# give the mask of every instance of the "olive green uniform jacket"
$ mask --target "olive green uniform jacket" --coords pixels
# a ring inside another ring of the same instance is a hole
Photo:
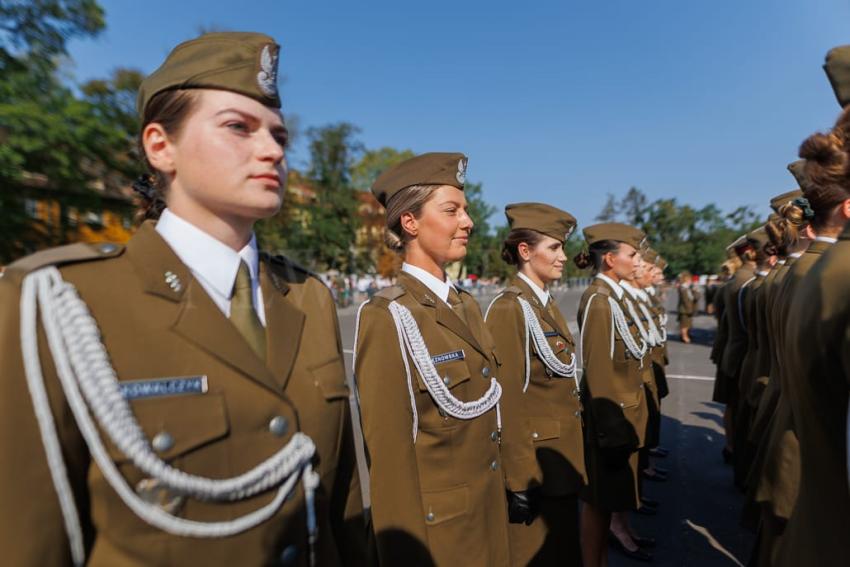
[[[436,367],[453,395],[464,402],[480,399],[500,371],[494,345],[474,297],[460,291],[467,323],[418,279],[402,271],[395,286],[383,290],[361,308],[355,368],[361,406],[363,431],[370,460],[372,517],[381,565],[467,565],[496,566],[509,565],[507,503],[499,446],[500,439],[495,408],[473,419],[461,420],[445,415],[430,395],[407,354],[401,352],[398,333],[388,306],[392,300],[409,309],[416,321],[430,355],[437,358]],[[520,435],[520,428],[510,426],[507,415],[503,415],[503,436]],[[404,360],[408,358],[412,382],[409,388]],[[414,406],[417,423],[414,442]]]
[[[798,374],[789,361],[792,353],[803,349],[809,342],[794,343],[787,333],[797,324],[788,318],[795,302],[807,302],[807,296],[801,295],[800,284],[815,264],[831,246],[828,242],[816,241],[811,244],[807,250],[794,264],[783,281],[779,318],[785,322],[778,335],[779,385],[779,398],[771,423],[765,446],[765,455],[756,500],[765,503],[772,514],[779,518],[788,519],[792,514],[797,498],[800,480],[800,449],[791,407],[794,390],[792,384],[810,378],[805,374]]]
[[[677,311],[680,327],[685,328],[690,328],[692,324],[692,319],[697,311],[697,307],[698,293],[690,286],[684,286],[680,285],[677,289],[678,293],[678,300]]]
[[[319,518],[318,561],[322,566],[357,560],[365,528],[356,524],[361,508],[352,447],[346,383],[335,309],[330,295],[322,283],[283,259],[261,259],[261,283],[266,313],[269,361],[261,360],[150,224],[146,222],[126,246],[78,244],[37,254],[10,266],[0,281],[0,308],[4,313],[0,333],[4,370],[0,387],[0,498],[0,547],[9,566],[70,565],[69,545],[23,370],[19,313],[21,277],[40,266],[58,265],[64,280],[73,284],[95,317],[112,365],[121,381],[193,376],[207,376],[208,392],[130,400],[130,406],[148,439],[166,431],[174,442],[159,455],[176,469],[210,478],[227,478],[249,470],[283,447],[297,430],[308,434],[317,446],[316,465],[322,481],[316,498]],[[122,501],[90,457],[59,383],[44,335],[40,328],[39,352],[50,403],[87,542],[88,565],[113,567],[152,565],[307,565],[308,558],[304,495],[301,486],[270,520],[229,538],[200,539],[170,535],[142,521]],[[207,522],[232,520],[272,501],[274,489],[238,502],[215,502],[187,499],[177,513],[183,518]],[[131,488],[146,477],[102,434],[113,460]],[[169,286],[164,276],[168,271],[178,276],[181,286]],[[354,528],[355,539],[348,539],[346,524]],[[278,428],[269,429],[276,417]]]
[[[581,335],[581,349],[583,361],[582,389],[587,424],[586,463],[589,484],[583,492],[583,499],[608,511],[634,510],[638,505],[638,450],[644,444],[648,418],[647,400],[641,372],[642,361],[635,360],[628,354],[623,341],[615,329],[608,297],[616,297],[614,292],[603,280],[595,278],[583,294],[578,313]],[[628,311],[622,301],[618,301],[625,315]]]
[[[530,304],[553,352],[562,363],[569,363],[571,354],[576,352],[575,341],[563,316],[551,296],[545,308],[528,284],[519,277],[514,277],[504,292],[495,299],[488,310],[486,320],[503,363],[500,373],[503,387],[502,406],[521,419],[525,428],[524,447],[514,448],[503,442],[505,471],[513,489],[524,490],[539,487],[544,499],[562,502],[563,507],[572,509],[553,511],[552,518],[538,517],[530,526],[510,524],[512,565],[525,565],[534,560],[536,564],[580,564],[578,540],[576,496],[586,482],[582,409],[576,379],[555,375],[546,367],[537,353],[532,340],[526,345],[525,321],[518,297]],[[530,374],[527,387],[524,392],[526,371],[526,348],[529,348]],[[534,467],[528,468],[528,456],[534,461]],[[579,563],[570,563],[571,558],[579,559]]]
[[[730,379],[723,374],[722,365],[723,354],[728,340],[728,323],[725,318],[729,317],[726,306],[726,299],[729,294],[728,287],[732,285],[733,278],[729,278],[719,287],[715,295],[714,302],[717,327],[709,359],[716,365],[716,372],[712,400],[721,403],[729,403],[729,393]]]
[[[850,516],[850,491],[848,487],[847,418],[850,387],[850,294],[847,289],[850,278],[850,226],[799,283],[797,295],[806,301],[795,301],[790,307],[786,329],[787,343],[801,346],[788,352],[789,399],[800,446],[800,468],[801,472],[799,496],[779,547],[776,565],[786,567],[810,564],[814,558],[821,558],[831,565],[850,565],[850,540],[846,521]]]
[[[741,288],[748,284],[754,277],[754,269],[746,264],[738,270],[728,285],[723,287],[724,299],[724,312],[726,344],[723,348],[723,355],[721,363],[721,368],[724,378],[729,382],[726,386],[726,401],[736,406],[739,394],[738,385],[742,362],[748,347],[748,337],[742,311],[742,299]]]

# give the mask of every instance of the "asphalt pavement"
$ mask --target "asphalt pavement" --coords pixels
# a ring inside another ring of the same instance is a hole
[[[646,496],[661,502],[657,516],[633,515],[633,524],[640,535],[655,537],[658,542],[652,565],[664,567],[704,567],[746,565],[753,542],[753,535],[740,527],[741,497],[733,485],[732,468],[723,464],[721,450],[724,445],[722,421],[723,406],[711,401],[715,368],[708,358],[715,330],[714,318],[706,316],[695,317],[691,345],[679,341],[675,313],[675,290],[667,292],[667,307],[671,310],[668,326],[668,349],[670,361],[667,371],[671,392],[662,402],[661,445],[671,450],[668,458],[656,460],[657,465],[669,470],[669,479],[664,483],[644,482]],[[343,341],[349,373],[354,335],[356,306],[339,310]],[[581,290],[564,290],[554,295],[573,332],[577,332],[576,315]],[[616,567],[643,564],[624,557],[612,549],[609,556],[609,566]],[[479,297],[482,309],[486,308],[493,295]]]

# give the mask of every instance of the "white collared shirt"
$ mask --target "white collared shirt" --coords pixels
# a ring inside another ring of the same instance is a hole
[[[831,244],[835,244],[837,242],[837,238],[821,236],[817,236],[813,241],[824,242]]]
[[[548,291],[541,288],[535,283],[527,276],[521,272],[517,272],[518,277],[527,283],[535,294],[540,302],[544,307],[547,305],[550,295]]]
[[[789,258],[797,259],[801,257],[803,254],[803,252],[794,252],[789,255]]]
[[[780,266],[785,265],[785,264],[787,261],[787,259],[783,258],[784,259],[778,259],[776,265]]]
[[[448,297],[450,289],[454,288],[453,284],[446,277],[446,280],[441,280],[437,278],[430,273],[423,269],[405,262],[402,265],[402,271],[414,277],[422,283],[429,289],[439,298],[448,305]]]
[[[251,277],[252,291],[255,309],[262,324],[266,325],[263,299],[259,282],[259,255],[255,238],[253,234],[249,243],[238,252],[165,208],[156,225],[156,230],[190,271],[225,316],[229,318],[232,292],[240,264],[243,260],[248,266]]]
[[[611,287],[615,294],[618,300],[622,299],[624,293],[623,289],[619,284],[609,277],[601,273],[596,275],[596,279],[597,278],[607,283]]]
[[[646,293],[650,296],[655,296],[656,292],[656,288],[654,286],[650,286],[645,289]]]
[[[760,276],[765,277],[769,274],[769,270],[764,270],[756,272],[756,274]]]
[[[636,287],[625,281],[621,281],[620,284],[623,289],[627,291],[632,298],[637,301],[641,301],[645,303],[649,301],[649,297],[645,290]]]

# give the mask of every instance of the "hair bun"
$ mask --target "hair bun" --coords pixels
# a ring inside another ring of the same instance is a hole
[[[587,269],[591,267],[593,263],[590,255],[588,251],[582,249],[573,259],[575,265],[580,269]]]
[[[799,157],[816,163],[825,167],[840,164],[844,158],[843,143],[837,136],[831,133],[829,134],[817,133],[810,136],[802,144],[799,151]]]

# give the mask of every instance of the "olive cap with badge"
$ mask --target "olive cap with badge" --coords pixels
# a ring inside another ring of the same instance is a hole
[[[506,205],[505,214],[511,230],[522,229],[530,229],[551,237],[562,243],[566,241],[576,228],[577,221],[570,213],[549,205],[541,203],[517,203]]]
[[[378,176],[371,189],[373,194],[381,205],[385,207],[391,198],[402,190],[415,185],[448,185],[463,190],[465,184],[468,159],[463,153],[449,152],[432,152],[419,155],[404,161],[393,166]]]
[[[753,230],[746,234],[746,241],[748,245],[757,251],[763,250],[766,245],[770,243],[770,241],[764,226],[762,226]]]
[[[279,46],[273,38],[263,34],[251,32],[214,32],[182,43],[173,49],[160,67],[143,80],[140,86],[137,101],[138,116],[143,116],[148,104],[153,97],[164,91],[178,89],[211,89],[231,91],[254,99],[269,107],[280,108],[281,104],[277,86]]]
[[[599,223],[601,224],[592,225],[583,229],[583,234],[588,245],[592,245],[597,242],[608,240],[623,242],[631,245],[638,250],[644,249],[646,242],[646,235],[640,230],[632,226],[620,223]]]

